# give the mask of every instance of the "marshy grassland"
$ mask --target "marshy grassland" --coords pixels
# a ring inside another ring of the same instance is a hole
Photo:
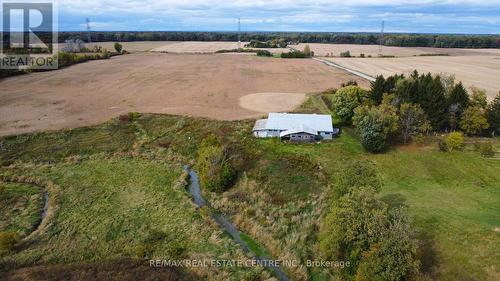
[[[146,257],[214,259],[250,259],[203,211],[197,211],[185,189],[186,175],[182,169],[183,164],[194,164],[200,142],[212,134],[230,148],[237,174],[233,187],[223,193],[204,192],[214,208],[226,214],[245,234],[243,238],[255,249],[279,259],[300,261],[303,266],[282,268],[292,280],[332,280],[338,273],[334,270],[304,267],[305,260],[318,260],[318,231],[331,202],[331,192],[341,171],[351,161],[360,160],[374,163],[383,184],[380,197],[390,205],[407,206],[419,244],[419,254],[422,274],[418,280],[496,280],[500,274],[500,234],[494,230],[500,226],[500,160],[484,158],[471,149],[450,153],[439,152],[432,136],[423,144],[394,148],[382,154],[367,154],[354,133],[347,128],[338,139],[320,144],[287,144],[274,140],[258,140],[251,137],[252,121],[221,121],[165,115],[144,114],[112,120],[102,125],[77,129],[0,138],[0,175],[2,180],[20,184],[7,184],[8,192],[28,193],[26,184],[49,187],[49,215],[40,230],[26,239],[12,251],[0,256],[0,271],[10,276],[29,270],[47,271],[55,266],[63,267],[78,274],[83,274],[76,264],[114,263],[126,258],[141,266],[147,265]],[[180,272],[164,269],[171,276],[212,280],[268,280],[272,274],[261,268],[182,268]],[[298,111],[328,113],[328,96],[313,95]],[[10,214],[8,220],[13,221],[27,220],[18,214]],[[22,229],[2,226],[0,232],[11,228],[24,234]],[[492,140],[498,151],[500,142],[499,138]],[[142,268],[144,274],[150,271]],[[151,269],[151,274],[159,273]]]

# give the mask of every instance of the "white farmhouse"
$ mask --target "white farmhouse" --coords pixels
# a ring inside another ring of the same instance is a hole
[[[253,129],[253,135],[258,138],[279,137],[282,139],[294,141],[312,141],[324,139],[331,139],[339,133],[339,129],[333,128],[332,115],[308,114],[269,113],[268,119],[257,120]]]

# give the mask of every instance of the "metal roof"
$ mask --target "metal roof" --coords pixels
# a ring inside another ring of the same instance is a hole
[[[254,126],[253,130],[255,131],[264,130],[266,129],[267,119],[259,119],[261,120],[257,120]]]
[[[264,129],[271,130],[290,130],[300,128],[309,128],[314,131],[329,132],[333,132],[333,126],[332,119],[331,115],[311,114],[298,114],[276,113],[269,113],[269,115]]]
[[[306,133],[312,135],[317,135],[318,133],[318,131],[303,125],[300,126],[300,127],[287,130],[280,133],[280,137],[282,137],[293,134],[302,133]]]

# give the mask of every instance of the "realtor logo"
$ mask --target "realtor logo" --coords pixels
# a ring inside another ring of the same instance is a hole
[[[25,1],[20,0],[16,1],[2,1],[1,10],[1,21],[0,69],[28,70],[33,69],[57,69],[57,45],[58,41],[57,34],[57,15],[54,2],[49,0],[41,1],[35,1],[31,0]]]

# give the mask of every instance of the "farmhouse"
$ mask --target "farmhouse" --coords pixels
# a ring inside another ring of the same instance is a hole
[[[339,133],[339,129],[333,128],[332,119],[330,115],[310,114],[299,114],[277,113],[269,113],[268,119],[263,119],[257,120],[253,129],[253,133],[254,137],[261,138],[278,137],[285,140],[298,141],[312,141],[326,139],[331,139]]]

